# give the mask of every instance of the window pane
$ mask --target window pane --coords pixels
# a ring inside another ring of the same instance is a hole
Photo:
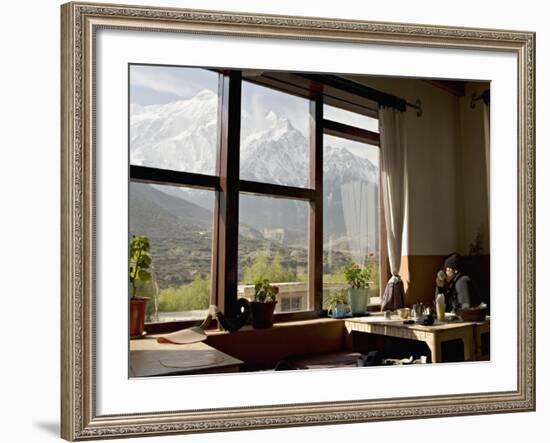
[[[323,189],[324,209],[323,296],[338,289],[347,287],[342,269],[354,263],[373,266],[373,283],[370,288],[370,297],[379,297],[379,222],[378,201],[379,149],[378,147],[325,135],[324,140]]]
[[[129,224],[130,239],[133,235],[146,235],[151,243],[152,269],[152,280],[138,286],[138,293],[150,298],[146,321],[156,322],[205,318],[210,301],[210,278],[212,251],[212,212],[214,200],[214,192],[189,189],[182,190],[171,186],[130,183]],[[187,196],[200,193],[202,207],[194,203]]]
[[[367,116],[328,105],[324,105],[324,119],[330,120],[356,127],[374,132],[379,132],[379,124],[378,119]]]
[[[309,100],[297,97],[247,82],[242,82],[241,150],[240,155],[240,177],[247,180],[301,187],[308,187],[309,149],[308,145],[309,133]]]
[[[308,237],[307,218],[308,202],[241,194],[239,205],[240,216],[239,233],[239,277],[238,296],[252,300],[254,292],[254,280],[260,277],[265,278],[279,287],[278,301],[275,312],[303,311],[308,309],[308,264],[307,243]]]
[[[130,164],[180,171],[215,175],[218,101],[217,91],[218,87],[218,74],[206,70],[193,68],[130,65]]]

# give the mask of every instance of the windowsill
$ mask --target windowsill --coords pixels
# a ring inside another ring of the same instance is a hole
[[[232,332],[228,331],[220,330],[206,330],[205,332],[207,336],[215,336],[231,334],[238,334],[261,333],[262,331],[266,331],[283,328],[302,326],[307,326],[327,323],[334,322],[339,322],[345,319],[338,319],[327,317],[319,317],[319,318],[299,320],[289,321],[274,323],[271,328],[260,329],[256,329],[249,325],[244,326],[237,331]]]
[[[298,312],[276,313],[274,327],[282,325],[292,326],[302,324],[313,324],[313,322],[320,320],[334,320],[323,315],[321,311],[296,311]],[[157,334],[168,333],[194,326],[198,326],[203,322],[204,318],[200,319],[162,322],[155,323],[153,322],[145,324],[145,328],[149,334]],[[375,312],[380,310],[380,297],[373,297],[370,304],[367,307],[367,312]],[[216,329],[217,322],[214,320],[210,328],[206,330],[207,334],[220,334],[229,332]],[[253,330],[252,326],[245,326],[236,332],[244,332]]]
[[[270,330],[303,326],[310,326],[336,322],[342,322],[351,318],[359,318],[362,316],[359,315],[354,317],[338,318],[326,317],[326,316],[314,318],[309,318],[297,320],[283,321],[275,322],[271,328],[260,329],[256,329],[249,325],[244,326],[237,331],[232,332],[221,330],[206,330],[205,332],[207,336],[215,336],[233,334],[242,334],[259,333]],[[367,307],[367,311],[372,315],[381,315],[379,304],[372,304]]]

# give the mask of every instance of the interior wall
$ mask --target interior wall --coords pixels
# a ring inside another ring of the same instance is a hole
[[[403,246],[403,255],[416,254],[424,255],[439,254],[455,250],[457,243],[457,205],[455,192],[456,176],[454,155],[459,141],[459,111],[457,97],[446,91],[420,80],[411,79],[363,77],[354,79],[379,90],[393,94],[405,99],[411,104],[420,99],[422,103],[423,116],[417,117],[415,109],[407,108],[406,117],[408,193],[408,205],[405,225],[408,232],[408,239]]]
[[[470,245],[480,233],[482,242],[484,255],[489,253],[489,202],[488,183],[486,179],[486,165],[484,135],[484,105],[482,100],[476,101],[474,107],[470,107],[472,94],[477,96],[490,86],[487,82],[471,82],[466,85],[466,95],[459,99],[460,115],[460,155],[462,162],[462,204],[464,208],[463,215],[461,222],[463,235],[456,248],[463,254],[468,254]]]
[[[415,109],[408,107],[406,113],[407,155],[407,204],[404,231],[403,255],[400,272],[405,284],[407,306],[417,302],[431,303],[436,270],[442,266],[444,256],[452,252],[468,253],[468,248],[480,228],[484,237],[488,239],[488,205],[484,145],[483,112],[482,103],[478,102],[475,109],[470,109],[470,96],[473,91],[481,92],[485,89],[481,83],[466,84],[466,96],[459,97],[447,90],[421,80],[411,79],[367,77],[354,77],[353,79],[376,89],[396,95],[414,104],[418,98],[422,104],[422,116],[417,116]]]

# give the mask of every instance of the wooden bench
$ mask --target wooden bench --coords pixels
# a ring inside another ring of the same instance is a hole
[[[312,355],[326,355],[336,353],[345,353],[351,351],[351,344],[343,321],[329,318],[319,319],[279,323],[268,329],[252,329],[247,327],[233,333],[223,332],[207,332],[208,336],[206,344],[235,357],[245,362],[244,368],[274,368],[279,361],[289,361],[295,358],[304,359]]]

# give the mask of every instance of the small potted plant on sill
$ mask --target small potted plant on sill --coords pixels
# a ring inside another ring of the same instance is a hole
[[[372,263],[368,263],[363,267],[353,262],[350,266],[344,268],[344,276],[349,287],[348,292],[352,314],[356,315],[365,314],[369,299],[369,288],[371,281],[372,271],[373,273]]]
[[[255,329],[262,329],[272,327],[274,320],[274,311],[277,303],[276,296],[279,291],[278,287],[270,284],[268,279],[262,278],[257,278],[254,283],[254,299],[250,304],[252,316],[252,324]]]
[[[328,316],[335,318],[342,318],[351,315],[347,292],[345,289],[341,289],[327,296],[324,301],[324,306],[327,310]]]
[[[143,288],[145,283],[151,280],[151,274],[149,271],[152,261],[150,250],[151,249],[150,240],[145,236],[135,236],[134,234],[130,244],[130,257],[129,280],[131,285],[130,312],[130,337],[141,337],[144,333],[144,326],[147,304],[150,298],[137,296],[138,287]]]

